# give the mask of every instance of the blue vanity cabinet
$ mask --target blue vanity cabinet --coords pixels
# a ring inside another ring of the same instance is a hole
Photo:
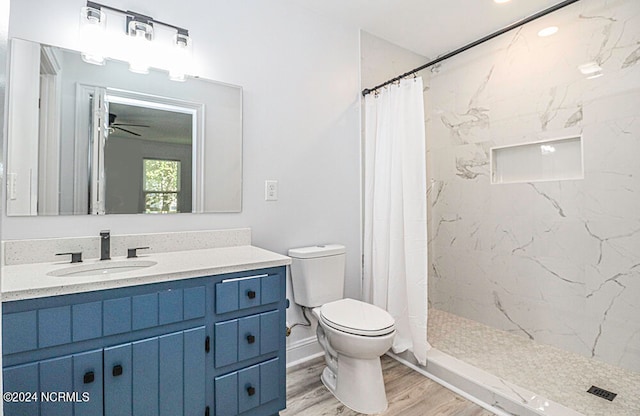
[[[267,272],[230,276],[215,284],[215,319],[213,330],[215,344],[213,352],[214,376],[214,415],[219,416],[252,416],[273,415],[284,409],[286,400],[285,383],[285,342],[286,334],[285,311],[286,307],[284,275],[284,267]]]
[[[79,414],[90,416],[103,415],[103,407],[102,396],[103,392],[102,371],[103,365],[102,350],[81,353],[3,368],[3,375],[4,391],[12,396],[11,400],[5,400],[4,407],[4,415],[68,415]],[[60,393],[69,394],[61,396]]]
[[[210,415],[273,416],[285,407],[285,266],[259,270],[68,295],[3,303],[3,364],[4,392],[14,392],[15,400],[5,401],[5,416],[197,416]],[[229,287],[232,298],[221,296]],[[233,307],[222,307],[225,302]]]
[[[196,328],[115,346],[104,349],[104,414],[109,416],[130,415],[201,415],[205,406],[205,327]]]

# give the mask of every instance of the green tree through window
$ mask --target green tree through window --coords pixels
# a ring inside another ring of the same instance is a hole
[[[152,159],[144,159],[144,183],[145,213],[175,213],[180,212],[179,208],[180,176],[180,161]]]

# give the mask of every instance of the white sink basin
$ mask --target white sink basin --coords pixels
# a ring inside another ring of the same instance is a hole
[[[75,265],[49,272],[46,275],[58,277],[73,277],[101,275],[109,274],[122,273],[141,269],[156,265],[158,263],[154,261],[136,260],[123,260],[121,261],[108,261],[99,263],[89,264]]]

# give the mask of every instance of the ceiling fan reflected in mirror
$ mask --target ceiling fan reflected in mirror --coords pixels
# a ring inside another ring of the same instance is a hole
[[[140,134],[123,127],[135,127],[148,128],[151,126],[142,124],[122,123],[116,123],[117,115],[109,112],[109,120],[108,129],[110,134],[112,134],[119,130],[138,137],[143,136]]]

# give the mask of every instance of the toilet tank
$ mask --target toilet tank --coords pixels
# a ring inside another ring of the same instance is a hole
[[[316,307],[332,301],[342,299],[344,292],[345,260],[346,250],[344,246],[335,244],[289,249],[288,255],[292,258],[291,271],[294,299],[296,304],[308,307]]]

